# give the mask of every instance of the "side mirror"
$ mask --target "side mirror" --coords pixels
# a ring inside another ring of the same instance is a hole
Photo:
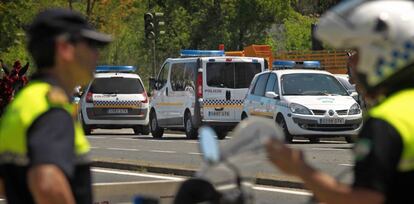
[[[354,98],[358,96],[358,93],[353,91],[353,92],[350,93],[350,96]]]
[[[275,99],[280,99],[279,95],[272,91],[267,92],[265,93],[265,97]]]
[[[220,159],[220,152],[218,143],[216,138],[216,134],[214,130],[212,128],[203,126],[199,129],[200,145],[200,149],[203,155],[204,160],[210,164],[214,164],[219,163]]]
[[[149,80],[149,85],[151,89],[157,89],[156,85],[156,81],[157,81],[154,77],[150,77]]]

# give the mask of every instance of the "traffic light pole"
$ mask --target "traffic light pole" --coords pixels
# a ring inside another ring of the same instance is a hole
[[[152,75],[155,79],[156,75],[156,39],[153,39],[152,42],[153,43],[152,47],[153,63],[153,70]]]

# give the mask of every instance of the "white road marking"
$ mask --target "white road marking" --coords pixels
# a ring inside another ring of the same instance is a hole
[[[170,143],[173,141],[163,140],[148,140],[146,141],[155,142],[159,142]]]
[[[106,138],[108,137],[98,136],[89,136],[91,135],[87,136],[87,138],[94,139],[101,139]]]
[[[341,166],[348,166],[353,167],[355,165],[351,164],[338,164]]]
[[[150,150],[150,152],[161,153],[176,153],[176,151],[170,151],[156,150]]]
[[[137,149],[132,149],[120,148],[107,148],[105,149],[112,150],[127,151],[141,151]]]
[[[253,189],[261,191],[265,191],[276,192],[290,194],[298,195],[311,196],[312,194],[308,192],[304,191],[289,190],[276,188],[260,187],[256,186],[254,187],[253,188]]]
[[[310,148],[313,150],[330,151],[350,151],[347,149],[342,149],[328,148]]]
[[[178,181],[183,180],[182,178],[167,176],[162,176],[154,174],[150,174],[144,173],[146,174],[140,173],[127,172],[123,171],[109,170],[104,169],[92,168],[93,173],[94,172],[105,173],[122,175],[137,176],[141,177],[145,177],[161,179]]]
[[[193,155],[202,155],[202,153],[193,152],[189,152],[188,154]]]
[[[94,149],[99,149],[101,147],[92,147],[92,146],[89,148]]]
[[[200,142],[196,141],[186,141],[183,143],[194,144],[198,144]]]

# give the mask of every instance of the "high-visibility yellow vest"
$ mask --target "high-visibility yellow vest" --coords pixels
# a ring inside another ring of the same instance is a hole
[[[70,103],[60,88],[57,88],[47,83],[39,81],[35,81],[30,83],[23,89],[19,93],[9,106],[7,108],[0,121],[0,164],[8,163],[23,166],[27,165],[29,163],[27,143],[27,132],[35,120],[40,116],[52,108],[61,108],[65,110],[71,115],[73,116],[76,111],[74,105]],[[74,153],[76,154],[78,163],[88,162],[87,156],[90,150],[90,145],[84,134],[81,124],[74,117],[74,130],[75,134],[74,143]]]
[[[391,96],[380,104],[370,110],[369,114],[371,117],[381,119],[387,122],[394,127],[401,136],[403,147],[402,154],[398,166],[398,170],[402,172],[413,171],[414,169],[414,102],[414,89],[406,89],[398,92]]]

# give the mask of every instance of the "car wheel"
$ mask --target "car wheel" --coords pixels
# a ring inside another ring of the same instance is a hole
[[[318,143],[320,142],[320,138],[316,137],[310,137],[308,138],[311,144],[312,142],[313,144]]]
[[[191,114],[187,112],[188,113],[186,113],[184,118],[185,118],[184,122],[185,124],[185,133],[187,138],[190,139],[197,139],[198,135],[197,136],[197,131],[194,127],[191,119]]]
[[[141,126],[141,131],[139,132],[143,135],[149,135],[150,131],[150,125],[148,124],[149,125],[145,125]]]
[[[84,119],[82,115],[81,116],[82,122],[81,120],[83,131],[84,129],[84,134],[86,135],[90,135],[92,131],[91,127],[88,125],[84,123]]]
[[[241,120],[247,119],[248,117],[246,113],[244,111],[241,116]]]
[[[157,120],[156,115],[154,111],[152,111],[150,115],[150,125],[151,133],[154,139],[155,138],[162,138],[164,131],[164,129],[160,127],[159,126]]]
[[[345,136],[345,141],[348,143],[355,143],[357,139],[357,138],[356,134],[355,136]]]
[[[284,116],[280,116],[280,118],[279,116],[277,122],[283,130],[283,131],[285,135],[285,142],[288,143],[292,143],[293,140],[293,136],[289,133],[286,122],[285,121],[283,117]]]
[[[227,136],[228,132],[227,131],[223,131],[219,130],[218,132],[217,130],[217,138],[220,140],[226,139],[224,138]]]

